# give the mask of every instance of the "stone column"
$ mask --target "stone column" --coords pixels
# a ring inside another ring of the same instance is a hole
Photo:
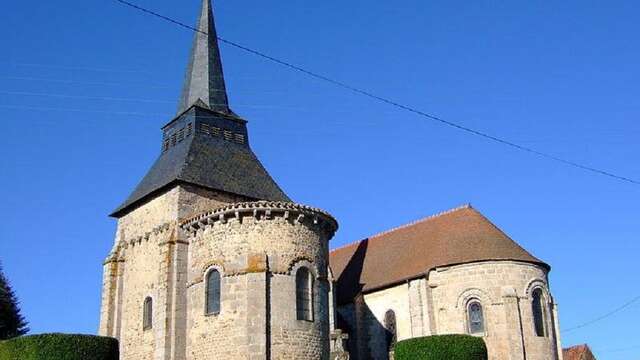
[[[250,273],[246,275],[247,279],[247,326],[246,331],[248,343],[247,360],[269,360],[271,351],[270,342],[268,339],[270,329],[268,325],[268,306],[271,301],[268,301],[269,293],[269,275],[266,270],[260,272]]]
[[[553,320],[554,331],[553,332],[555,339],[555,343],[557,356],[558,360],[563,360],[563,354],[561,342],[559,322],[558,315],[558,306],[553,297],[551,303],[552,308]]]
[[[504,287],[502,290],[502,297],[504,306],[507,334],[505,341],[509,342],[505,348],[508,349],[508,356],[505,360],[526,360],[526,350],[524,346],[524,339],[522,317],[518,296],[515,289],[512,287]]]
[[[121,253],[118,260],[116,284],[115,299],[114,320],[114,324],[112,332],[110,336],[117,338],[119,340],[121,340],[121,334],[122,326],[123,302],[124,290],[125,286],[124,277],[126,266],[125,254]],[[120,343],[120,349],[122,350],[123,345],[122,340]]]
[[[425,315],[425,334],[430,336],[438,334],[436,319],[436,312],[434,304],[433,291],[437,284],[429,282],[429,280],[425,278],[424,286],[425,294],[424,292],[425,303],[424,309]]]
[[[170,315],[170,347],[169,360],[185,360],[186,354],[186,346],[187,328],[186,324],[187,320],[187,274],[188,252],[188,242],[178,239],[174,244],[173,262],[172,271],[172,280],[173,286],[170,295],[172,306],[172,311]]]
[[[113,336],[114,328],[115,305],[116,297],[116,291],[118,276],[118,262],[115,254],[111,254],[104,263],[103,268],[102,296],[101,303],[101,316],[98,334],[102,336]]]
[[[425,297],[425,279],[420,279],[408,282],[409,302],[409,308],[411,324],[411,337],[420,337],[425,336],[425,302],[424,303]]]

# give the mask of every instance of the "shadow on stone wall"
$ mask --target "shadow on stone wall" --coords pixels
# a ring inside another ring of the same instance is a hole
[[[394,334],[386,329],[384,325],[375,316],[365,302],[361,294],[364,285],[361,281],[361,275],[363,270],[369,239],[364,239],[359,244],[353,255],[338,279],[336,289],[338,306],[354,304],[354,315],[352,319],[347,319],[338,313],[336,327],[341,330],[343,334],[347,334],[346,347],[351,359],[360,360],[389,360],[389,350]]]

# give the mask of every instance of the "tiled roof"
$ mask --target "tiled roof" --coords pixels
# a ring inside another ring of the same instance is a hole
[[[583,344],[563,349],[563,360],[595,360],[595,357],[588,346],[589,345]]]
[[[330,253],[330,265],[337,282],[337,293],[341,304],[350,302],[357,293],[381,288],[422,276],[432,269],[443,266],[491,260],[509,260],[533,263],[549,268],[546,264],[529,253],[510,238],[470,205],[466,205],[368,238],[334,250]]]

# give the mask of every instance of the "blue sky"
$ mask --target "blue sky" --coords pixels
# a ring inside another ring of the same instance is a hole
[[[277,1],[221,0],[215,2],[219,35],[447,119],[584,164],[640,179],[638,135],[640,108],[639,2],[629,1],[500,2],[494,1]],[[331,245],[337,246],[464,203],[472,203],[527,249],[552,265],[551,286],[560,307],[561,328],[569,328],[607,313],[638,295],[639,200],[640,187],[570,168],[469,135],[301,75],[223,45],[222,51],[232,107],[249,121],[252,146],[278,183],[297,201],[327,209],[338,218],[342,227]],[[53,2],[7,2],[0,20],[0,116],[2,127],[0,171],[1,207],[0,256],[34,332],[96,332],[99,314],[101,263],[112,245],[115,221],[106,216],[127,196],[160,152],[160,127],[174,114],[192,33],[109,1],[87,2],[69,0]],[[640,302],[591,326],[562,334],[564,346],[588,342],[601,360],[640,359],[637,325],[640,318]],[[199,1],[140,0],[136,3],[194,24]]]

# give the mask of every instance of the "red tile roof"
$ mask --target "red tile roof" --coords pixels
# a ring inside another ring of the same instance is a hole
[[[563,349],[563,360],[596,360],[588,345],[584,344]]]
[[[349,303],[357,293],[371,291],[422,276],[432,269],[443,266],[491,260],[511,260],[533,263],[549,268],[549,266],[526,251],[499,229],[480,213],[469,205],[461,207],[408,224],[334,250],[330,253],[330,265],[337,282],[338,303]]]

